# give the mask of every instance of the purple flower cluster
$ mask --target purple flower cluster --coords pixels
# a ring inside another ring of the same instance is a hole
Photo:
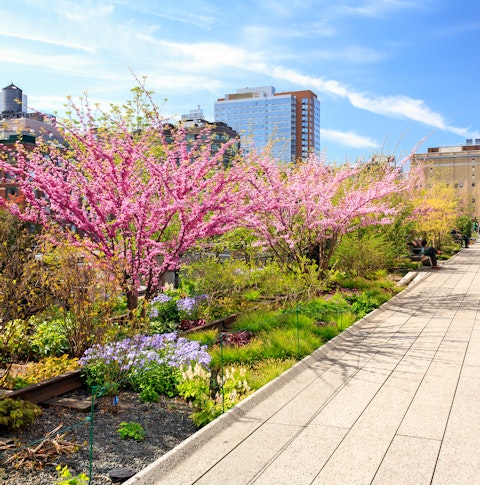
[[[191,297],[187,297],[185,298],[179,299],[176,304],[179,311],[181,311],[185,312],[189,314],[193,312],[196,306],[196,299]]]
[[[211,360],[205,346],[201,346],[198,342],[179,337],[174,333],[137,336],[101,346],[97,345],[87,349],[79,361],[80,365],[85,366],[101,361],[106,365],[118,365],[123,374],[141,371],[147,369],[153,365],[167,365],[171,367],[179,367],[196,362],[204,366],[208,366]]]
[[[154,319],[159,316],[159,309],[158,305],[162,305],[170,302],[175,303],[177,310],[182,313],[184,318],[187,317],[193,317],[198,307],[199,302],[206,299],[206,295],[201,295],[194,297],[185,297],[183,298],[173,297],[165,293],[160,293],[151,300],[150,305],[150,310],[149,314],[150,318]]]
[[[161,304],[169,302],[169,301],[173,298],[168,295],[164,293],[160,293],[160,294],[156,296],[151,300],[151,304],[153,304],[157,303]]]

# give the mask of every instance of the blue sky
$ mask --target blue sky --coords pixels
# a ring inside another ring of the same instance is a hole
[[[136,83],[132,71],[140,78],[145,76],[165,117],[179,117],[200,105],[207,119],[213,121],[214,101],[239,88],[273,85],[277,92],[310,89],[318,95],[321,103],[321,147],[331,162],[351,161],[377,153],[405,155],[424,137],[429,136],[417,151],[422,154],[429,147],[464,144],[466,138],[480,138],[480,91],[479,87],[480,3],[476,0],[457,2],[450,0],[267,0],[260,1],[188,0],[165,1],[146,0],[1,0],[0,5],[0,81],[3,87],[13,82],[28,95],[28,104],[37,110],[62,113],[68,95],[77,98],[86,92],[92,101],[103,103],[126,101]]]

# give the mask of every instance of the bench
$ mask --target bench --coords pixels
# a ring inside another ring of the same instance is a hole
[[[424,264],[425,263],[429,263],[425,265],[432,267],[433,266],[432,261],[430,256],[420,254],[421,248],[416,247],[412,247],[411,250],[409,257],[412,262],[417,262],[418,264],[418,269],[420,269]]]

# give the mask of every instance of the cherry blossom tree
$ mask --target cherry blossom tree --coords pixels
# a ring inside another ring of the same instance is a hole
[[[281,262],[287,266],[293,265],[306,269],[313,259],[320,271],[327,269],[331,258],[343,235],[360,227],[389,223],[396,210],[390,202],[389,197],[397,193],[412,189],[418,181],[418,176],[406,177],[402,170],[407,164],[413,153],[396,166],[386,163],[377,163],[346,165],[338,168],[328,164],[324,159],[312,155],[306,162],[286,166],[276,163],[266,156],[259,160],[256,173],[249,180],[249,198],[256,201],[257,208],[245,218],[245,224],[254,231],[264,246]]]
[[[179,267],[183,255],[200,240],[236,228],[239,215],[245,210],[242,193],[245,166],[234,158],[227,168],[223,159],[232,146],[228,143],[214,152],[206,136],[191,143],[182,128],[169,130],[155,108],[143,112],[143,116],[132,116],[133,110],[125,112],[116,107],[108,113],[97,116],[86,100],[80,107],[74,107],[74,120],[61,126],[66,143],[62,146],[39,140],[35,150],[27,151],[20,142],[16,148],[16,165],[0,160],[0,169],[14,176],[26,202],[22,206],[10,200],[2,200],[1,204],[23,220],[61,228],[65,240],[89,252],[104,263],[107,269],[121,275],[122,285],[131,310],[137,306],[139,286],[145,285],[147,300],[158,291],[164,274]]]

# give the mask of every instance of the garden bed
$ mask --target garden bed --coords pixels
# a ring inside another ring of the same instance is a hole
[[[98,399],[93,418],[92,481],[95,485],[104,485],[113,483],[109,477],[110,471],[116,468],[128,468],[138,472],[196,432],[197,428],[189,418],[191,410],[182,400],[162,398],[158,403],[142,403],[135,392],[125,391],[118,396],[118,404],[113,407],[111,398],[106,396]],[[65,408],[47,407],[35,423],[20,433],[4,433],[3,440],[12,443],[4,447],[3,459],[8,459],[20,446],[12,444],[13,440],[20,440],[23,446],[37,442],[61,424],[63,430],[68,430],[66,440],[79,444],[80,448],[70,456],[61,455],[51,461],[45,463],[40,459],[34,462],[27,461],[17,470],[13,462],[0,467],[0,484],[5,485],[52,485],[57,479],[56,465],[60,464],[69,468],[73,475],[89,472],[89,457],[90,423],[84,413]],[[117,431],[120,422],[139,422],[146,432],[144,441],[122,440]],[[85,387],[64,395],[82,401],[91,397]]]

